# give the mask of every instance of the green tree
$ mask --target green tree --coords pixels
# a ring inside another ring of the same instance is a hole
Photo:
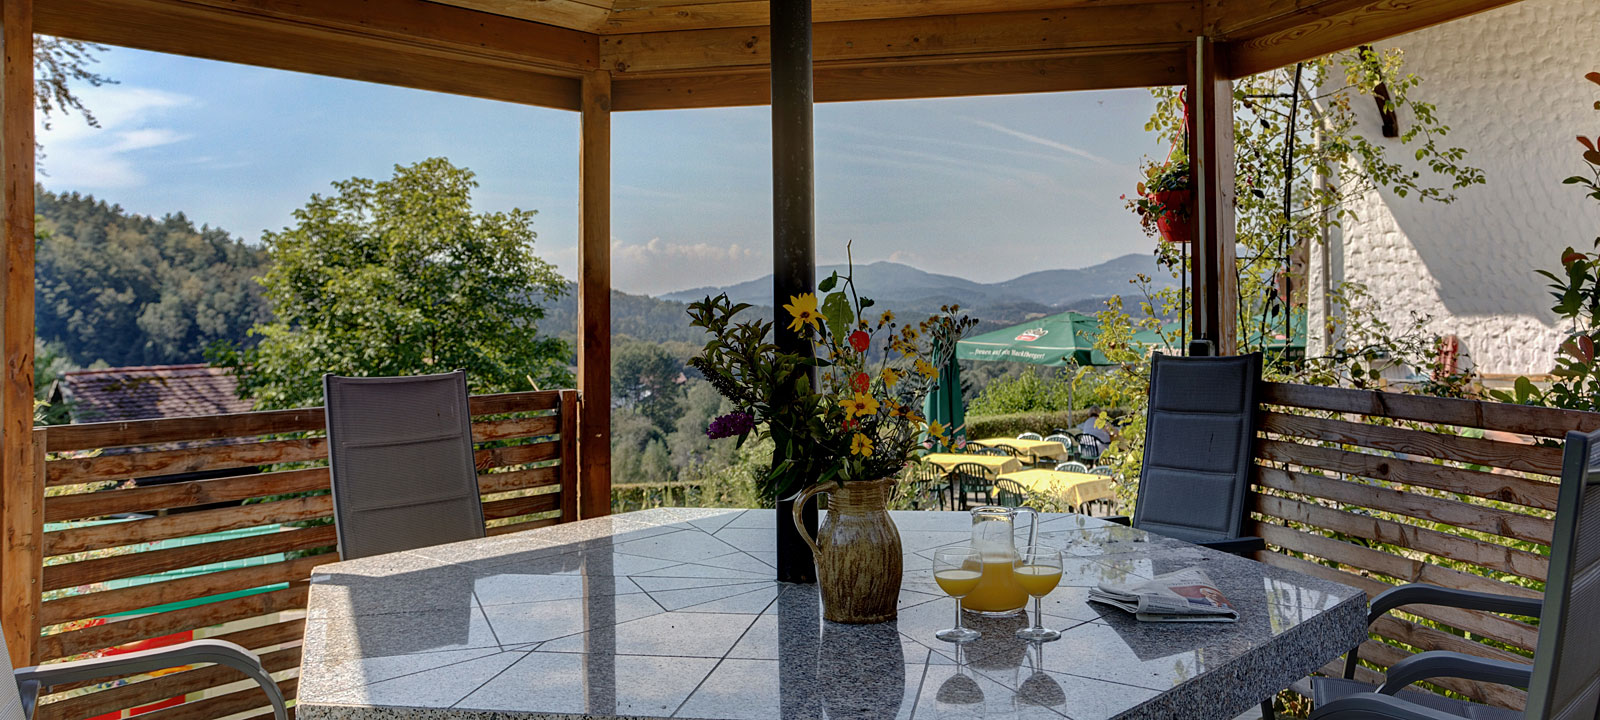
[[[652,420],[662,433],[672,433],[682,413],[681,402],[683,394],[680,382],[685,364],[657,343],[632,341],[619,343],[614,346],[612,378],[613,382],[613,395],[625,407],[631,407]]]
[[[1354,216],[1352,201],[1379,189],[1420,202],[1453,202],[1453,191],[1485,182],[1482,171],[1465,163],[1466,151],[1443,143],[1449,131],[1430,104],[1411,96],[1422,80],[1402,70],[1402,53],[1364,47],[1237,80],[1233,84],[1239,352],[1263,351],[1304,298],[1303,291],[1280,281],[1302,274],[1299,259],[1324,231]],[[1118,366],[1101,390],[1114,404],[1128,409],[1128,421],[1103,457],[1126,481],[1138,478],[1142,454],[1149,368],[1145,347],[1132,343],[1133,333],[1144,329],[1163,330],[1159,319],[1183,311],[1183,299],[1176,288],[1154,289],[1152,279],[1142,275],[1131,280],[1144,296],[1134,314],[1125,313],[1123,299],[1115,296],[1098,316],[1100,332],[1095,345]],[[1344,347],[1297,366],[1269,353],[1268,375],[1275,379],[1360,386],[1377,381],[1377,365],[1395,362],[1427,368],[1435,339],[1424,333],[1426,318],[1415,317],[1409,327],[1392,327],[1366,310],[1364,287],[1349,283],[1331,291],[1341,309]],[[1156,110],[1145,127],[1174,146],[1166,160],[1145,162],[1147,180],[1187,161],[1183,103],[1176,88],[1155,88]],[[1405,118],[1408,126],[1392,141],[1363,134],[1355,109],[1357,101],[1371,103],[1380,97],[1383,109]],[[1157,252],[1162,264],[1176,275],[1188,273],[1187,261],[1171,243],[1160,242]],[[1417,387],[1422,392],[1459,394],[1459,375]],[[1167,347],[1184,348],[1187,338],[1166,337]],[[1127,481],[1118,491],[1130,498],[1137,488]]]
[[[39,217],[36,240],[36,333],[75,366],[88,366],[100,360],[115,366],[198,362],[206,345],[219,340],[243,344],[251,326],[270,317],[259,285],[251,278],[265,270],[267,254],[217,228],[197,227],[181,213],[155,218],[129,214],[118,206],[76,193],[56,194],[36,188],[36,205]]]
[[[391,376],[465,369],[474,393],[556,387],[571,384],[566,343],[538,335],[544,303],[560,295],[566,286],[553,266],[534,254],[533,211],[475,213],[471,207],[474,174],[439,157],[408,166],[397,166],[393,177],[384,181],[357,178],[333,183],[334,195],[315,195],[293,214],[298,224],[262,236],[273,264],[261,281],[275,317],[251,330],[260,343],[245,351],[222,345],[210,351],[214,362],[232,368],[240,378],[240,391],[262,408],[284,408],[320,403],[322,375]]]
[[[1260,348],[1284,330],[1288,317],[1306,298],[1296,279],[1304,277],[1304,258],[1311,243],[1321,242],[1324,231],[1354,217],[1354,201],[1380,189],[1417,202],[1453,202],[1455,190],[1486,182],[1482,171],[1466,163],[1466,150],[1445,144],[1449,129],[1431,104],[1414,96],[1423,81],[1402,68],[1403,53],[1363,47],[1240,79],[1233,84],[1238,313],[1237,320],[1241,352]],[[1166,160],[1146,160],[1147,179],[1188,160],[1182,97],[1174,88],[1155,88],[1156,111],[1145,126],[1174,147]],[[1393,139],[1364,134],[1356,109],[1359,103],[1373,105],[1375,96],[1384,109],[1406,120]],[[1151,314],[1169,315],[1181,308],[1177,289],[1169,288],[1151,295]],[[1176,272],[1188,273],[1177,247],[1162,242],[1157,250],[1164,265]],[[1344,335],[1362,347],[1368,338],[1351,338],[1348,326]],[[1173,346],[1187,345],[1181,338]]]

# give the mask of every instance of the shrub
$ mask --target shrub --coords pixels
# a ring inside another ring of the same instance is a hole
[[[967,438],[971,440],[994,437],[1014,437],[1027,431],[1047,435],[1058,428],[1073,429],[1087,417],[1086,411],[1037,411],[994,415],[968,415],[965,424]],[[1105,412],[1111,417],[1120,417],[1125,411],[1112,409]]]

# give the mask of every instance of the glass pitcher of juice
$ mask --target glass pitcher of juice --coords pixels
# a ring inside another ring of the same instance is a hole
[[[1014,564],[1018,556],[1015,540],[1015,523],[1017,515],[1024,512],[1033,514],[1028,544],[1035,544],[1037,537],[1037,511],[1030,508],[1012,508],[1000,506],[981,506],[971,510],[972,522],[972,546],[981,554],[981,577],[976,588],[961,601],[967,611],[988,615],[1005,616],[1015,615],[1024,609],[1029,596],[1014,575]]]

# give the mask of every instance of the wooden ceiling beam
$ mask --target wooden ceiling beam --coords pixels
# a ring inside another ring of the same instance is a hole
[[[1325,16],[1300,16],[1301,22],[1258,35],[1230,37],[1223,51],[1230,76],[1238,78],[1421,29],[1513,3],[1520,0],[1369,0]]]
[[[1186,44],[1161,47],[1089,51],[1054,57],[1015,59],[822,65],[814,73],[816,101],[822,102],[862,101],[1051,92],[1175,85],[1185,82]],[[665,74],[639,77],[613,76],[613,110],[622,111],[764,105],[770,101],[769,78],[765,70],[743,69],[714,74]]]
[[[767,26],[769,12],[767,0],[737,0],[711,3],[680,0],[655,3],[644,3],[621,0],[595,31],[608,34]],[[817,23],[934,16],[1026,11],[1049,11],[1088,6],[1098,7],[1144,3],[1149,0],[1012,0],[1005,2],[994,0],[877,0],[873,2],[858,0],[813,0],[813,17]],[[494,2],[515,3],[519,0],[466,0],[474,2]]]
[[[573,66],[589,63],[577,33],[542,27],[507,27],[499,23],[534,24],[413,0],[385,0],[383,14],[372,11],[373,4],[352,0],[39,0],[36,6],[36,32],[125,47],[549,107],[578,109],[580,88]],[[519,54],[510,51],[524,40],[544,43],[522,47]]]
[[[814,26],[814,57],[819,64],[832,61],[1051,51],[1085,47],[1142,46],[1191,41],[1201,28],[1199,0],[1186,1],[1088,7],[1042,12],[1014,12],[824,23]],[[606,35],[600,37],[600,66],[621,75],[667,71],[766,66],[769,56],[769,36],[765,27]]]
[[[603,0],[588,2],[581,0],[434,0],[459,7],[591,33],[605,31],[612,8]]]

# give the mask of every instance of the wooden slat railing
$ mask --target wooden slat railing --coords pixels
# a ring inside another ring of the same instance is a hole
[[[1600,427],[1600,413],[1585,412],[1334,388],[1268,383],[1257,450],[1255,530],[1276,552],[1260,553],[1261,561],[1352,585],[1374,595],[1397,583],[1414,582],[1533,597],[1542,595],[1561,464],[1560,438],[1569,430],[1589,431]],[[1480,612],[1419,605],[1377,623],[1361,657],[1384,668],[1417,651],[1439,649],[1524,661],[1537,642],[1537,628],[1516,619]],[[1521,709],[1525,694],[1503,686],[1458,680],[1440,680],[1439,686],[1485,702]],[[1376,680],[1378,672],[1362,667],[1360,676]]]
[[[39,428],[34,439],[47,458],[35,483],[34,544],[6,551],[6,618],[34,618],[30,629],[6,628],[15,650],[37,663],[173,636],[221,637],[259,652],[269,671],[286,674],[298,667],[309,575],[314,567],[337,560],[330,496],[315,493],[329,488],[321,408]],[[489,532],[495,534],[577,519],[577,391],[563,390],[472,397],[476,462]],[[224,688],[245,678],[227,668],[205,667],[140,678],[116,687],[88,684],[52,688],[37,712],[39,720],[77,720],[179,697],[187,701],[140,717],[184,720],[267,712],[260,690]],[[224,475],[135,487],[129,480],[187,474]],[[172,577],[137,585],[118,581],[169,572]],[[237,535],[184,544],[183,540],[227,531]],[[298,680],[280,675],[280,684],[291,699]],[[82,523],[114,515],[133,516],[118,523]],[[222,570],[205,566],[241,560]],[[32,566],[33,575],[24,579],[18,569]],[[14,560],[32,553],[31,563]]]

